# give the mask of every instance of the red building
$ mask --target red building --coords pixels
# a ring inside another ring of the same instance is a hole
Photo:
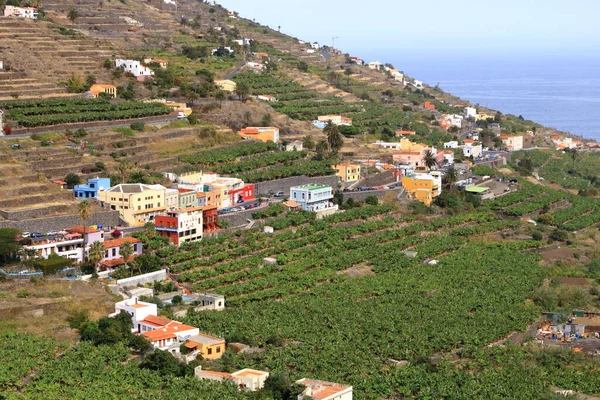
[[[424,108],[430,110],[434,110],[436,109],[435,105],[428,101],[427,100],[424,104]]]
[[[216,206],[203,206],[199,208],[201,208],[203,212],[203,229],[204,233],[211,232],[218,230],[218,211]]]
[[[247,184],[240,189],[230,190],[229,194],[231,201],[232,205],[233,205],[255,199],[254,186],[253,184]]]
[[[204,212],[203,207],[189,207],[174,211],[166,212],[165,214],[156,216],[154,222],[156,230],[162,236],[169,237],[172,242],[177,246],[184,242],[197,241],[201,240],[203,235],[203,216]]]

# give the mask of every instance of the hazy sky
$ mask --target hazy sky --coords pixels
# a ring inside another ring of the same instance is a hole
[[[219,4],[238,12],[242,16],[273,27],[281,26],[282,32],[303,39],[331,45],[331,38],[337,35],[336,46],[346,51],[364,55],[378,55],[384,50],[444,50],[448,52],[470,50],[493,52],[538,52],[559,54],[564,51],[571,53],[596,53],[600,48],[600,31],[597,27],[597,18],[600,13],[600,2],[596,0],[574,0],[569,2],[562,0],[374,0],[363,1],[344,0],[220,0]]]

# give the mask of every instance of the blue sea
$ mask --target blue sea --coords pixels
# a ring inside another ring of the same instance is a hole
[[[516,54],[490,55],[473,53],[457,54],[444,54],[437,52],[425,53],[396,53],[386,59],[379,54],[379,61],[393,63],[395,67],[410,76],[433,86],[439,83],[442,89],[469,101],[503,112],[522,116],[546,126],[600,141],[600,55],[546,55]],[[369,61],[377,60],[377,55],[372,54]]]

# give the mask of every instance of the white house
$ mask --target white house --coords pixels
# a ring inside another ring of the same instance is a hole
[[[470,157],[477,158],[481,156],[483,150],[482,149],[482,145],[480,144],[476,144],[474,141],[470,140],[472,141],[465,140],[465,143],[463,147],[462,145],[463,152],[463,156],[466,157]]]
[[[177,321],[171,320],[167,318],[149,315],[144,320],[140,321],[141,335],[150,341],[155,349],[167,350],[173,353],[179,353],[179,345],[194,336],[199,335],[199,328],[183,324]]]
[[[523,136],[519,136],[501,135],[500,138],[501,139],[504,146],[510,151],[517,151],[522,149],[523,147]]]
[[[307,48],[306,53],[310,54],[314,54],[317,52],[313,49],[308,49]]]
[[[368,67],[373,70],[378,70],[380,69],[382,64],[378,61],[371,61],[373,62],[369,62]]]
[[[454,149],[459,147],[457,141],[448,141],[450,142],[445,142],[443,145],[444,148],[447,149],[454,148]]]
[[[200,295],[198,301],[198,306],[203,309],[220,311],[225,309],[225,296],[217,294],[206,293]]]
[[[386,149],[399,150],[397,151],[401,150],[401,143],[399,142],[392,142],[376,141],[375,144],[382,147]]]
[[[254,97],[258,98],[257,99],[269,102],[276,102],[278,101],[276,97],[271,95],[259,95]]]
[[[206,379],[221,382],[228,380],[233,381],[239,388],[251,391],[257,391],[263,388],[266,380],[269,376],[269,372],[251,369],[244,369],[231,373],[218,372],[214,371],[203,370],[201,366],[197,366],[194,371],[195,378],[202,380]]]
[[[157,304],[139,301],[137,297],[133,297],[116,303],[115,304],[115,312],[108,317],[113,317],[117,315],[121,312],[126,312],[132,316],[132,331],[141,332],[141,323],[149,316],[157,316]]]
[[[365,64],[363,60],[361,58],[355,57],[350,57],[350,62],[358,65],[362,65],[361,66]]]
[[[444,115],[443,119],[449,124],[456,127],[461,128],[462,126],[462,122],[464,118],[462,115],[452,114],[448,114],[450,115]]]
[[[176,2],[173,0],[164,0],[165,5],[166,4],[169,4],[176,5]]]
[[[477,118],[477,112],[476,108],[472,107],[465,107],[464,110],[464,117],[468,119],[470,118],[475,119]]]
[[[413,86],[418,89],[423,89],[423,85],[422,81],[418,80],[414,80]]]
[[[353,398],[352,392],[353,390],[352,386],[317,380],[308,378],[304,378],[295,382],[306,387],[306,389],[298,396],[298,400],[310,399],[329,400],[352,400]]]
[[[443,152],[443,156],[446,164],[449,165],[450,165],[454,164],[454,160],[455,156],[454,152],[451,150],[444,150]]]
[[[221,47],[219,48],[215,48],[211,50],[211,55],[215,55],[215,53],[216,53],[220,50],[227,52],[230,55],[234,54],[236,52],[230,47]]]
[[[306,42],[302,40],[298,40],[298,42],[301,46],[302,45],[306,44]]]
[[[151,78],[154,75],[154,71],[148,67],[144,65],[139,61],[135,60],[123,59],[115,59],[116,68],[123,68],[125,72],[131,73],[139,80],[143,80]]]
[[[252,39],[248,38],[243,38],[241,39],[233,40],[234,43],[236,43],[241,46],[245,46],[243,45],[249,46],[251,43]]]
[[[0,70],[1,70],[5,69],[3,67],[3,62],[4,61],[0,60]]]
[[[334,205],[331,201],[333,198],[333,190],[331,186],[316,184],[306,184],[304,185],[294,186],[290,188],[290,200],[293,200],[300,204],[303,210],[315,212],[335,209],[337,211],[337,205]]]
[[[315,42],[312,42],[310,45],[312,46],[310,47],[316,50],[320,49],[320,47],[319,43]]]
[[[37,8],[31,7],[19,7],[8,5],[5,6],[4,15],[6,17],[17,17],[22,18],[37,19],[38,15],[38,11]]]
[[[303,151],[303,142],[300,140],[295,140],[286,144],[285,149],[287,151]]]
[[[261,63],[255,62],[247,62],[244,67],[249,69],[255,72],[261,72],[265,70],[265,65]]]
[[[352,126],[352,119],[347,117],[344,117],[340,115],[324,115],[322,116],[318,116],[317,120],[321,122],[328,123],[330,122],[335,125],[342,126]]]

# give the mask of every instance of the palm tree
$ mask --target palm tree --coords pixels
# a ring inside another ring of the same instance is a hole
[[[245,82],[241,82],[237,84],[236,89],[236,93],[239,97],[242,102],[246,102],[247,99],[250,94],[250,87]]]
[[[445,179],[446,184],[449,189],[452,189],[452,185],[457,182],[458,178],[459,177],[458,172],[455,167],[452,164],[446,171],[444,179]]]
[[[99,241],[96,241],[91,244],[89,251],[88,257],[94,266],[94,268],[97,272],[98,264],[104,257],[105,249],[105,248],[103,243]]]
[[[126,181],[126,178],[128,174],[128,173],[131,169],[131,164],[126,161],[127,160],[122,160],[119,165],[118,168],[119,172],[121,175],[123,185]]]
[[[575,164],[579,154],[578,153],[577,149],[573,148],[574,149],[570,149],[570,156],[572,160],[573,170],[575,166]]]
[[[88,200],[84,200],[79,204],[78,208],[78,212],[80,217],[82,221],[83,230],[84,242],[83,244],[84,250],[86,246],[85,239],[87,227],[87,221],[90,216],[92,212],[92,205]]]
[[[344,72],[347,78],[347,86],[348,90],[350,86],[350,76],[354,73],[352,69],[350,68],[346,68]]]
[[[77,10],[73,8],[69,8],[67,12],[67,17],[74,25],[75,20],[79,17],[79,14]]]
[[[225,99],[225,93],[221,90],[220,90],[215,93],[215,101],[216,99],[219,103],[219,108],[223,107],[222,106],[222,103]]]
[[[314,149],[315,145],[314,141],[311,135],[306,135],[303,139],[303,147],[308,150],[310,150]]]
[[[427,150],[424,155],[423,158],[423,162],[425,166],[429,169],[434,169],[432,168],[437,167],[437,160],[436,156],[431,150]]]
[[[327,126],[323,130],[327,138],[327,142],[331,151],[336,154],[342,147],[343,145],[343,138],[337,126],[330,122],[329,122]]]
[[[321,159],[323,158],[328,149],[328,146],[327,141],[323,140],[320,140],[316,145],[315,149],[317,154],[318,158]]]
[[[129,267],[128,266],[128,262],[133,253],[133,247],[131,243],[127,241],[120,248],[120,255],[123,256],[125,264],[125,268]]]
[[[331,71],[327,76],[327,79],[333,86],[337,86],[335,85],[339,84],[340,76],[337,72],[333,71]]]

